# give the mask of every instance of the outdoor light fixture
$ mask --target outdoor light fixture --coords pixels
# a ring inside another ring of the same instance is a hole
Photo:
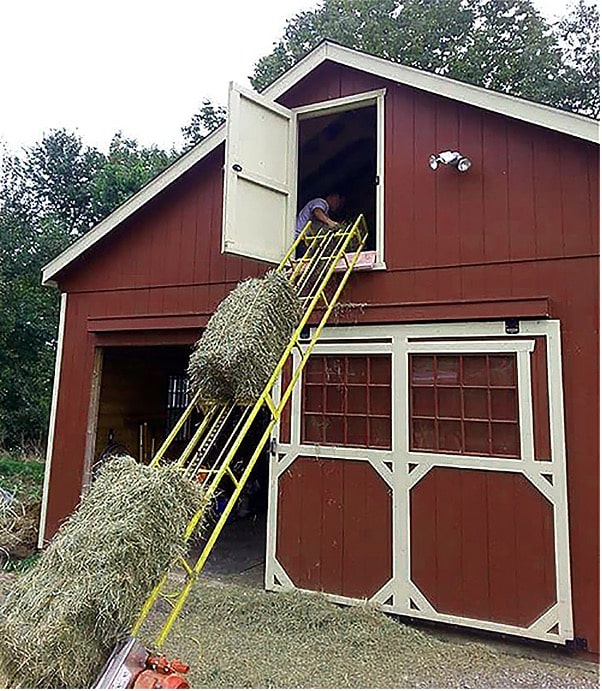
[[[429,158],[429,165],[432,170],[436,170],[440,164],[447,165],[452,165],[456,167],[459,172],[466,172],[472,166],[472,161],[467,157],[456,151],[447,150],[438,154],[432,154]]]

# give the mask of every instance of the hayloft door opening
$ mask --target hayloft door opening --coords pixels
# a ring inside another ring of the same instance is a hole
[[[330,192],[341,192],[345,198],[343,209],[330,214],[336,221],[352,221],[361,213],[365,216],[369,232],[366,248],[360,266],[366,268],[383,263],[382,205],[383,175],[383,137],[384,91],[376,91],[328,101],[295,109],[298,117],[298,150],[297,211],[301,210],[308,201],[317,197],[324,197]]]

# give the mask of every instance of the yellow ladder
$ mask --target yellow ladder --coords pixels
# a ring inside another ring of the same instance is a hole
[[[233,487],[233,491],[222,513],[209,534],[200,554],[194,564],[185,558],[178,559],[164,575],[148,597],[132,630],[132,636],[137,636],[159,598],[171,604],[171,610],[155,641],[156,649],[160,649],[166,639],[234,506],[287,403],[318,338],[341,294],[365,244],[367,232],[364,216],[360,215],[355,222],[335,229],[312,230],[309,222],[289,250],[277,269],[285,274],[298,293],[304,308],[304,314],[256,404],[246,407],[231,404],[210,406],[186,447],[176,462],[190,478],[202,480],[203,504],[187,526],[185,537],[187,541],[209,516],[221,482],[227,476]],[[154,466],[162,464],[171,445],[199,403],[199,394],[196,394],[150,463]],[[299,352],[300,359],[278,401],[273,400],[272,390],[294,348]],[[243,460],[237,457],[237,452],[256,420],[260,427],[260,439],[250,457]],[[170,574],[180,566],[186,576],[183,585],[175,594],[166,591]],[[310,339],[301,345],[301,335],[316,311],[315,325]],[[270,414],[264,424],[257,416],[265,407]],[[303,255],[296,259],[299,249]]]

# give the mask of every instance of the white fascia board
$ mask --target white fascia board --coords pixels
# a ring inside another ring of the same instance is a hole
[[[334,44],[325,41],[264,90],[261,94],[276,100],[326,60],[373,74],[392,81],[524,121],[595,143],[599,141],[598,122],[583,116],[569,113],[512,96],[499,93],[399,64]],[[72,261],[92,246],[212,151],[225,140],[226,127],[222,125],[171,165],[91,230],[42,268],[42,284],[47,285],[56,285],[52,278]]]
[[[500,93],[435,74],[422,71],[334,44],[325,44],[326,58],[340,64],[374,74],[386,79],[487,110],[589,141],[599,143],[599,121],[510,95]]]
[[[42,268],[42,285],[56,285],[52,278],[72,261],[92,246],[191,168],[225,140],[225,125],[221,125],[201,142],[179,158],[170,166],[157,176],[97,225]]]
[[[328,49],[335,47],[327,42],[322,43],[262,91],[260,93],[265,96],[275,100],[284,94],[327,59],[332,59]]]

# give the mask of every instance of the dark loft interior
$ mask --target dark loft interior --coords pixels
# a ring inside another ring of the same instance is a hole
[[[338,220],[353,220],[360,212],[365,215],[370,233],[366,249],[375,250],[377,129],[375,105],[299,120],[299,163],[298,204],[299,210],[312,198],[325,195],[333,189],[342,191],[346,197],[346,204]]]

